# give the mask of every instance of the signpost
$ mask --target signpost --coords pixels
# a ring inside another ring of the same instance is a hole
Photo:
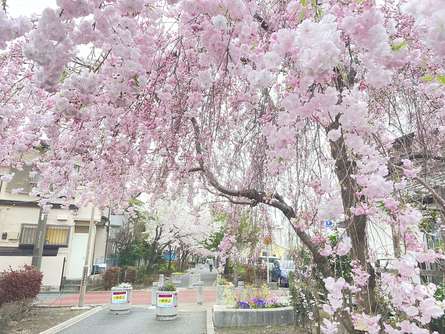
[[[335,227],[335,223],[334,222],[330,220],[325,220],[327,221],[324,221],[325,228],[328,229],[333,229]]]

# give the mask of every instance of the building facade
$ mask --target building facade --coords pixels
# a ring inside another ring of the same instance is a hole
[[[105,257],[105,251],[107,235],[107,221],[100,210],[91,206],[85,207],[78,207],[74,205],[66,207],[59,203],[51,203],[52,207],[44,217],[35,197],[30,196],[29,193],[35,182],[30,176],[30,169],[26,168],[22,170],[15,170],[13,178],[8,182],[0,182],[0,271],[19,268],[26,264],[30,265],[32,261],[32,255],[37,232],[37,228],[40,215],[46,220],[45,238],[41,268],[43,275],[43,286],[49,289],[59,289],[63,280],[77,280],[81,278],[86,256],[90,221],[93,214],[94,226],[89,263],[91,267],[97,260]]]

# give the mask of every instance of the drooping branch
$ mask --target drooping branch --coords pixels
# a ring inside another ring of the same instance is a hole
[[[277,208],[287,217],[292,227],[302,242],[311,252],[318,269],[324,277],[334,276],[326,257],[322,256],[319,252],[318,248],[312,241],[309,235],[304,231],[296,227],[292,222],[296,218],[296,214],[293,208],[286,203],[282,196],[276,193],[270,195],[251,188],[238,190],[232,189],[221,184],[210,170],[206,166],[204,162],[204,153],[200,140],[200,129],[197,120],[191,117],[195,138],[195,147],[198,158],[199,167],[190,170],[202,172],[205,177],[212,186],[218,191],[226,196],[241,197],[245,198]],[[341,323],[350,334],[355,332],[352,320],[349,313],[344,310],[339,313]]]
[[[413,179],[429,192],[430,192],[437,204],[440,208],[442,212],[445,212],[445,199],[430,185],[421,178],[417,176],[416,175]],[[403,172],[403,168],[393,163],[392,166],[396,169]]]
[[[416,181],[431,193],[431,194],[442,211],[443,212],[445,212],[445,199],[431,186],[423,180],[420,178],[416,176],[414,179]]]
[[[293,208],[285,202],[284,198],[278,193],[269,194],[252,188],[240,189],[233,189],[221,184],[210,170],[205,164],[204,159],[204,153],[205,153],[200,141],[200,129],[197,121],[195,118],[191,118],[192,123],[195,136],[195,147],[198,159],[199,168],[194,168],[190,171],[200,171],[204,175],[206,179],[217,191],[226,196],[249,199],[258,203],[262,203],[278,209],[287,217],[291,223],[296,217],[296,214]],[[324,276],[331,276],[332,274],[331,270],[325,257],[321,256],[317,247],[312,241],[309,235],[304,231],[291,224],[294,230],[302,242],[311,252],[320,270]]]

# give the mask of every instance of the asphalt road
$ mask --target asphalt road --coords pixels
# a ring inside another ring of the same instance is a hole
[[[206,315],[205,311],[193,312],[178,312],[178,318],[171,321],[157,321],[155,318],[155,310],[138,307],[133,307],[129,314],[116,315],[105,309],[60,332],[63,334],[159,334],[206,334]]]

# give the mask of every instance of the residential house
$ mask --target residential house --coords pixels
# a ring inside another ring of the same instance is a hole
[[[93,206],[79,207],[74,205],[64,206],[60,203],[52,203],[52,208],[47,212],[45,238],[41,270],[43,274],[43,286],[50,289],[59,289],[63,279],[70,280],[80,280],[86,256],[89,230],[89,224],[93,210]],[[18,268],[26,264],[31,264],[38,222],[41,211],[37,202],[38,198],[28,195],[36,181],[30,175],[30,168],[26,167],[22,170],[15,170],[11,182],[0,182],[0,271],[10,268]],[[89,262],[91,266],[96,260],[105,256],[105,246],[107,238],[106,225],[106,218],[99,209],[94,208],[94,228]]]

